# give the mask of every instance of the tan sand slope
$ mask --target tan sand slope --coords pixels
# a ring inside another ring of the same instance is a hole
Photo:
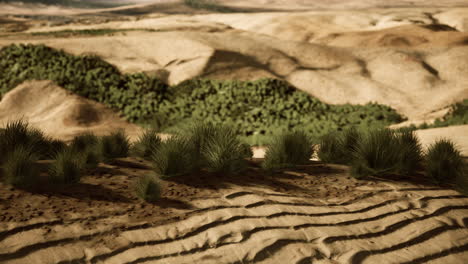
[[[126,159],[112,166],[103,164],[95,173],[84,178],[82,184],[54,190],[44,188],[33,194],[8,188],[0,184],[0,209],[2,213],[0,227],[0,260],[6,264],[33,263],[159,263],[172,264],[195,263],[205,264],[244,263],[438,263],[463,264],[468,257],[468,197],[448,189],[405,183],[362,181],[351,178],[343,166],[327,166],[317,163],[292,171],[287,171],[270,176],[262,175],[255,166],[241,175],[231,177],[218,175],[194,175],[188,178],[161,181],[164,198],[153,205],[137,201],[129,186],[138,176],[147,173],[136,160]]]
[[[47,134],[56,138],[64,140],[70,140],[73,136],[86,131],[91,131],[98,135],[103,135],[114,131],[118,129],[124,129],[129,136],[133,139],[141,132],[141,128],[135,125],[129,123],[120,118],[117,113],[96,102],[83,98],[55,85],[49,81],[28,81],[4,95],[0,103],[0,127],[5,126],[8,121],[19,119],[23,119],[28,122],[31,126],[39,128]]]
[[[464,156],[468,156],[468,125],[462,125],[460,126],[454,126],[438,128],[427,129],[421,130],[416,131],[416,134],[420,140],[423,146],[426,147],[433,143],[434,141],[442,138],[449,139],[456,144],[458,148]]]

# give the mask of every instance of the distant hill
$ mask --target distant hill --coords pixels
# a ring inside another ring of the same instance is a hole
[[[0,0],[0,3],[23,3],[34,4],[57,5],[70,7],[85,8],[100,8],[115,7],[134,3],[138,1],[116,0],[118,1],[104,0],[97,1],[85,0],[19,0],[21,1],[15,0]]]

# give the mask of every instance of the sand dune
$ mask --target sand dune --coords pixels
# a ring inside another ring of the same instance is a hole
[[[118,129],[124,129],[129,136],[133,139],[140,133],[142,129],[121,119],[117,113],[96,102],[78,96],[56,85],[49,81],[30,81],[22,84],[5,95],[0,102],[0,123],[2,127],[9,121],[20,119],[27,121],[33,126],[39,128],[47,134],[56,138],[63,140],[70,140],[76,135],[86,131],[91,131],[99,135],[103,135],[114,131]]]

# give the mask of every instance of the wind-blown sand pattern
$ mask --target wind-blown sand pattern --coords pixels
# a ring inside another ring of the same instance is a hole
[[[192,176],[182,180],[163,181],[165,203],[147,204],[135,201],[125,185],[133,178],[147,170],[135,160],[128,158],[120,161],[118,166],[102,166],[100,172],[85,178],[81,188],[89,188],[92,192],[74,193],[71,187],[56,194],[44,190],[35,195],[31,207],[20,191],[9,191],[0,195],[2,212],[13,212],[9,221],[2,220],[0,235],[0,260],[4,263],[317,263],[427,263],[463,263],[468,256],[468,198],[451,189],[388,181],[360,181],[349,177],[345,166],[325,165],[316,162],[311,165],[271,176],[261,175],[254,166],[246,173],[237,177],[219,176]],[[29,217],[24,222],[19,214],[42,212],[41,216]],[[6,206],[10,192],[17,196],[10,205]],[[114,170],[112,177],[105,170]]]

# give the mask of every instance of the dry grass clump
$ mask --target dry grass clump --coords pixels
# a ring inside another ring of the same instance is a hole
[[[294,131],[292,132],[284,132],[272,137],[271,141],[266,151],[264,161],[262,165],[264,169],[270,170],[284,168],[307,163],[313,154],[314,148],[311,138],[303,131]]]
[[[135,192],[138,197],[148,202],[154,202],[158,200],[160,198],[161,194],[161,189],[160,185],[155,177],[151,175],[145,175],[143,176],[138,178],[135,185]]]

